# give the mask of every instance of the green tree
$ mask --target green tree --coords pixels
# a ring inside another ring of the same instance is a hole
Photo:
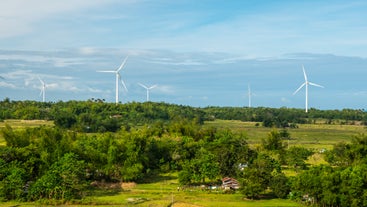
[[[86,187],[85,182],[85,165],[84,161],[79,160],[75,154],[71,153],[67,153],[58,161],[54,163],[46,173],[33,184],[30,187],[28,198],[31,200],[36,200],[45,198],[47,199],[70,200],[74,198],[81,198],[83,190]]]
[[[256,199],[266,190],[270,183],[272,178],[272,174],[276,172],[280,173],[280,165],[273,159],[267,155],[263,154],[259,154],[256,159],[245,168],[244,168],[242,176],[240,180],[241,184],[241,188],[240,190],[243,195],[248,198],[252,199]]]
[[[0,160],[1,169],[0,172],[2,178],[0,182],[0,198],[2,198],[6,200],[23,200],[25,194],[25,190],[24,187],[26,183],[26,170],[21,167],[20,163],[14,161],[8,164],[7,164],[1,159]]]
[[[5,128],[4,127],[1,131],[4,138],[6,142],[7,146],[16,147],[24,147],[29,145],[30,143],[30,138],[26,133],[25,131],[19,132],[14,132],[11,126],[7,124],[6,123]]]
[[[303,147],[292,147],[287,150],[286,151],[286,164],[291,167],[295,168],[296,170],[301,169],[306,169],[307,166],[305,161],[306,161],[308,157],[312,155],[313,153],[312,151]]]
[[[274,151],[280,151],[284,149],[283,140],[282,140],[283,138],[281,133],[279,133],[279,131],[274,129],[270,132],[269,132],[267,137],[266,139],[262,139],[262,145],[264,149]]]
[[[272,176],[269,183],[269,186],[272,190],[275,195],[279,198],[286,198],[288,195],[290,191],[290,182],[287,177],[284,173],[279,173],[277,172],[272,175]]]

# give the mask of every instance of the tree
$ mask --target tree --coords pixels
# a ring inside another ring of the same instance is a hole
[[[60,160],[53,164],[49,170],[40,178],[33,184],[30,187],[28,198],[31,200],[36,200],[44,198],[48,199],[69,200],[76,198],[80,198],[85,187],[85,166],[84,161],[80,161],[76,155],[72,153],[66,153]]]
[[[288,179],[285,175],[284,173],[279,173],[277,172],[273,174],[271,179],[270,180],[269,186],[272,190],[275,195],[279,198],[286,198],[290,191],[290,184]]]
[[[243,134],[237,135],[229,130],[222,130],[224,131],[219,131],[215,133],[215,139],[211,140],[207,145],[209,150],[215,155],[218,165],[221,177],[227,177],[225,176],[233,177],[238,175],[240,170],[240,165],[244,165],[251,162],[256,156],[256,152],[249,147],[246,138]]]
[[[306,159],[314,153],[310,150],[303,147],[292,147],[287,150],[286,151],[286,159],[285,157],[286,163],[287,165],[293,167],[297,170],[298,168],[302,169],[306,169],[306,165],[307,167],[305,160],[308,160]]]
[[[6,124],[4,129],[1,131],[5,140],[7,144],[7,146],[16,147],[24,147],[29,145],[30,143],[30,138],[23,130],[23,134],[14,132],[11,126],[7,124]]]
[[[215,159],[215,155],[208,151],[204,148],[202,146],[198,152],[195,157],[195,158],[190,160],[184,163],[183,168],[180,174],[179,175],[179,180],[181,184],[187,184],[191,182],[201,182],[205,183],[206,179],[212,180],[216,178],[219,174],[219,169],[218,164]]]
[[[283,138],[281,133],[275,129],[270,132],[269,132],[267,137],[266,139],[262,139],[262,145],[264,149],[274,151],[280,151],[284,149],[283,142],[282,138]]]
[[[266,190],[270,183],[272,178],[272,174],[276,172],[280,173],[280,165],[273,159],[267,155],[263,154],[259,154],[258,156],[248,167],[244,168],[242,176],[240,180],[241,184],[241,188],[240,190],[243,195],[248,198],[255,199],[259,198],[260,195]]]
[[[22,166],[16,161],[6,164],[1,158],[0,160],[0,166],[1,168],[0,173],[2,178],[0,182],[0,198],[4,198],[6,200],[21,200],[24,198],[25,192],[24,185],[25,187],[26,179],[26,170],[20,167]]]

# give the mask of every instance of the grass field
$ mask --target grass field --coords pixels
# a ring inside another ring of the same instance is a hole
[[[6,124],[10,125],[13,128],[17,128],[32,127],[36,127],[45,125],[46,126],[52,126],[54,125],[53,121],[39,120],[23,120],[10,119],[6,120],[2,121],[4,122],[0,122],[0,129],[4,127],[5,127]]]
[[[298,128],[287,129],[291,136],[291,140],[289,140],[289,146],[301,146],[317,150],[326,149],[331,149],[333,145],[339,142],[350,142],[353,136],[362,133],[366,133],[367,131],[366,126],[354,125],[345,125],[311,124],[298,124]],[[232,130],[236,132],[241,132],[245,133],[248,139],[248,144],[253,145],[260,144],[262,139],[266,138],[268,134],[272,129],[270,128],[261,127],[261,122],[259,127],[254,125],[257,123],[251,122],[246,122],[231,120],[217,120],[215,121],[205,122],[205,127],[215,127],[219,129],[228,129]]]
[[[133,187],[122,190],[102,190],[94,191],[92,195],[88,196],[83,200],[83,204],[69,204],[66,206],[96,206],[100,207],[123,206],[150,207],[165,207],[169,206],[178,207],[225,207],[229,206],[234,207],[265,207],[278,206],[293,207],[302,206],[302,205],[293,201],[282,199],[247,200],[244,200],[242,195],[238,193],[230,194],[225,194],[213,191],[211,192],[194,189],[182,191],[178,191],[177,188],[179,185],[177,179],[177,174],[168,174],[162,175],[158,179],[154,178],[152,183],[137,184]],[[40,203],[27,203],[5,202],[0,205],[5,207],[16,206],[40,206]]]

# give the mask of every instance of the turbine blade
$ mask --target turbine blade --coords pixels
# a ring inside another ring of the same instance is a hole
[[[138,83],[140,86],[146,89],[148,89],[148,87],[140,83]]]
[[[129,56],[127,56],[124,60],[120,66],[116,71],[117,72],[119,72],[124,66]]]
[[[120,74],[118,73],[117,73],[120,80],[125,90],[128,91],[128,90],[123,80],[122,79]]]
[[[42,81],[42,79],[38,76],[39,81],[43,84],[41,85],[45,85],[44,81]]]
[[[43,96],[42,95],[44,91],[45,90],[41,89],[39,96]]]
[[[309,82],[309,84],[314,86],[324,88],[324,86],[320,85],[315,83]]]
[[[304,75],[305,82],[307,82],[308,78],[307,80],[307,77],[303,64],[302,67]]]
[[[117,71],[95,71],[97,72],[110,73],[115,73]]]
[[[303,87],[306,85],[306,82],[302,84],[293,94],[294,95]]]
[[[154,88],[158,86],[156,85],[154,85],[148,88],[149,90]]]

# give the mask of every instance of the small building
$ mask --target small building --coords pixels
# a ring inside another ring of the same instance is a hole
[[[226,177],[222,179],[222,187],[227,190],[231,189],[235,190],[240,188],[239,182],[236,179],[228,177]]]

